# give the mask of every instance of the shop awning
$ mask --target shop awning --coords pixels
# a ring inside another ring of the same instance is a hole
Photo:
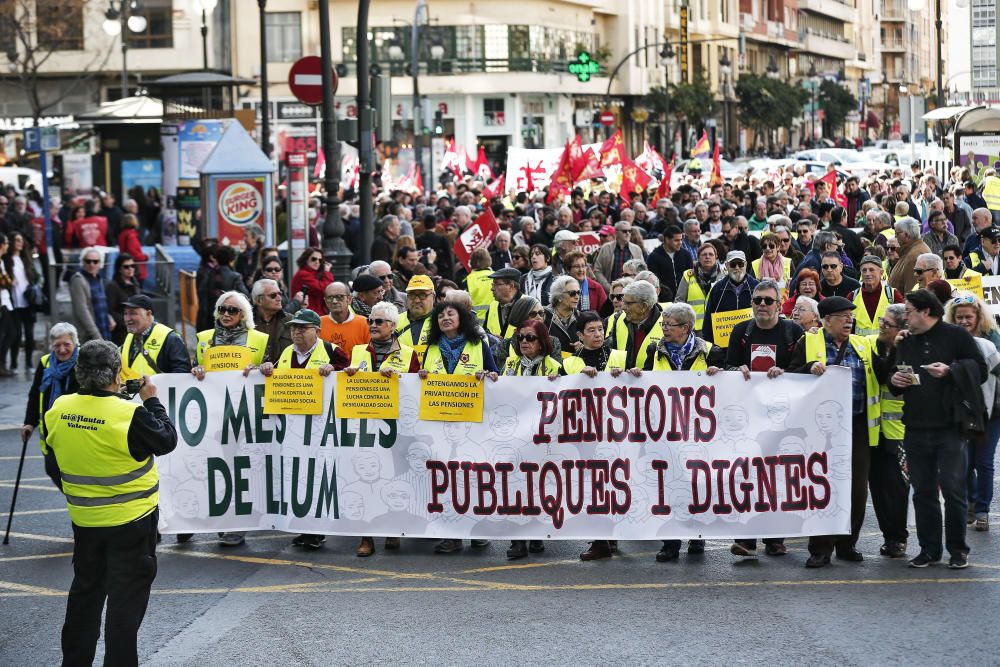
[[[978,108],[978,106],[948,106],[935,109],[923,115],[922,118],[925,121],[936,121],[949,120],[957,117],[973,109]]]

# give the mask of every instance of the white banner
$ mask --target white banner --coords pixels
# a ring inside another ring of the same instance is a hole
[[[982,280],[983,297],[994,316],[1000,316],[1000,276],[991,276],[983,275]]]
[[[530,149],[515,147],[508,147],[505,187],[507,191],[520,192],[528,190],[529,184],[536,190],[540,190],[548,186],[559,165],[564,147],[541,149]],[[583,150],[593,149],[599,156],[602,143],[582,145]],[[609,170],[605,170],[606,176]]]
[[[786,375],[770,381],[760,373],[747,383],[739,373],[661,372],[619,377],[503,378],[487,385],[482,423],[423,421],[417,418],[421,379],[409,374],[399,380],[399,421],[339,419],[336,415],[335,377],[325,380],[323,415],[263,415],[263,380],[258,374],[244,380],[240,372],[210,372],[202,383],[186,375],[157,375],[158,394],[177,423],[180,440],[176,452],[159,460],[162,533],[271,529],[324,534],[456,538],[613,539],[779,537],[849,533],[851,460],[850,371],[833,367],[824,376]]]

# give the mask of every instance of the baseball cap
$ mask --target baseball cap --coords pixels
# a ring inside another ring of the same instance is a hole
[[[406,291],[426,290],[433,291],[434,287],[433,283],[430,277],[426,275],[414,275],[407,284]]]
[[[980,238],[988,238],[994,240],[1000,238],[1000,227],[994,226],[984,228],[979,233]]]
[[[746,263],[746,257],[743,251],[736,250],[732,250],[727,253],[725,263],[728,264],[735,260],[740,260]]]
[[[612,236],[614,235],[615,231],[614,227],[610,225],[604,224],[606,225],[601,226],[599,230],[599,235]]]
[[[578,238],[577,234],[569,230],[564,229],[557,232],[554,238],[554,242],[557,243],[567,241],[576,242]]]
[[[139,294],[133,296],[121,304],[122,308],[138,308],[152,311],[154,308],[152,299],[148,296],[143,294]]]
[[[297,312],[293,318],[286,323],[289,325],[301,325],[317,327],[317,328],[321,327],[321,323],[319,315],[311,309],[303,308]]]

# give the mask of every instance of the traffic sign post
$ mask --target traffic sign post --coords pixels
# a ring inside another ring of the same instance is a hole
[[[293,63],[289,70],[288,82],[291,92],[298,100],[307,105],[316,106],[322,104],[323,100],[322,71],[322,59],[317,56],[306,56]],[[332,71],[333,92],[337,90],[338,80],[336,72]]]
[[[23,129],[23,147],[26,152],[38,152],[42,183],[43,214],[47,247],[53,247],[53,235],[48,188],[47,152],[59,150],[60,146],[59,133],[57,128],[51,127],[41,128],[36,127]]]
[[[617,119],[615,114],[611,111],[607,110],[601,113],[599,117],[599,121],[603,126],[610,127],[615,124]]]

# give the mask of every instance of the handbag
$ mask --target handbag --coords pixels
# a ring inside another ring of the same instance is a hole
[[[38,307],[43,305],[45,298],[45,293],[40,284],[30,284],[26,289],[24,294],[26,302],[31,306]]]

